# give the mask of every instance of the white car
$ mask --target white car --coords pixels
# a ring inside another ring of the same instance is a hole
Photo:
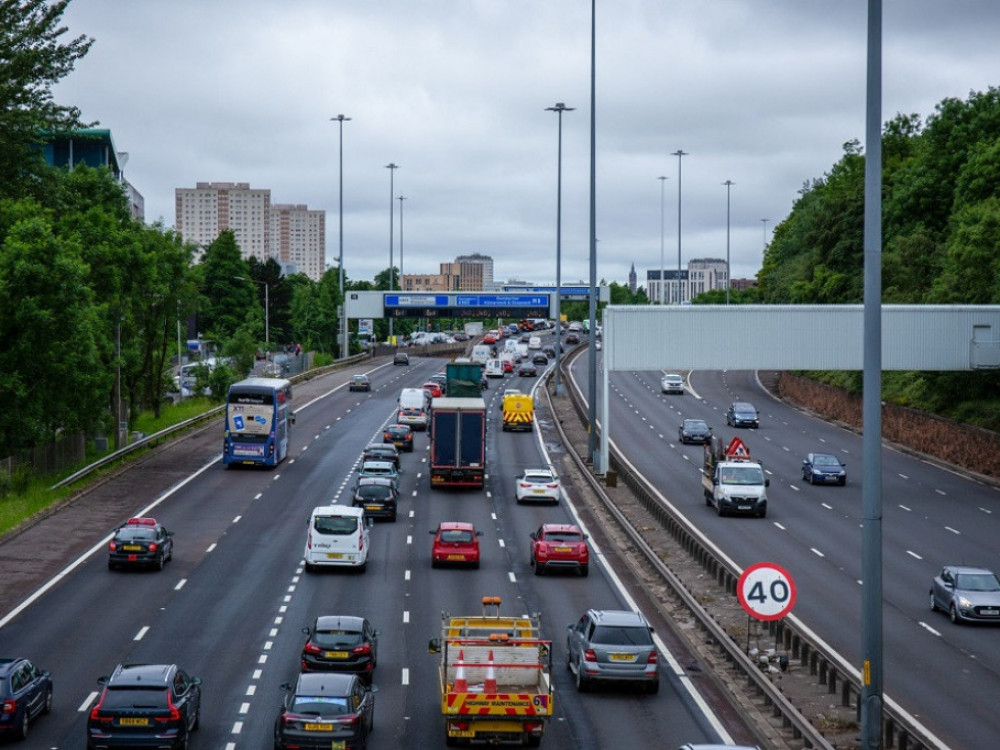
[[[527,469],[516,479],[515,492],[515,497],[518,504],[531,501],[549,502],[554,504],[560,502],[561,484],[557,474],[550,469],[538,468],[536,469]]]
[[[685,385],[683,377],[677,374],[665,374],[661,380],[661,393],[668,393],[685,394]]]

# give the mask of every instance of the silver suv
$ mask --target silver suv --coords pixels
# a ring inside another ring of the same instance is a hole
[[[652,637],[653,631],[641,613],[621,610],[590,610],[581,617],[577,623],[567,626],[567,666],[575,674],[577,690],[586,692],[595,681],[637,682],[648,692],[657,693],[659,685],[657,666],[658,656]]]

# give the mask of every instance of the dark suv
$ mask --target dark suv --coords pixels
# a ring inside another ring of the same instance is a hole
[[[87,724],[87,749],[92,750],[107,748],[188,748],[190,733],[197,729],[199,723],[201,695],[200,678],[189,676],[176,665],[133,664],[118,666],[111,675],[98,680],[104,687],[96,705],[91,709]]]
[[[599,681],[636,683],[652,694],[658,691],[658,654],[652,638],[652,629],[641,613],[621,610],[591,610],[586,612],[577,623],[567,626],[567,659],[569,668],[575,675],[577,689],[581,692],[587,691],[591,685]]]
[[[733,402],[727,411],[726,416],[727,425],[735,427],[740,427],[759,428],[759,418],[757,410],[752,404],[744,402]]]
[[[52,682],[49,672],[41,669],[25,658],[0,658],[0,737],[9,737],[19,740],[24,740],[28,734],[30,722],[41,714],[50,712],[52,704]]]

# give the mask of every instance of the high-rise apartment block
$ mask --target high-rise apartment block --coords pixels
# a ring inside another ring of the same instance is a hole
[[[300,204],[272,204],[270,189],[250,188],[249,183],[198,182],[195,188],[176,188],[175,193],[175,228],[185,242],[206,246],[216,240],[222,231],[231,230],[244,258],[255,257],[262,262],[272,258],[280,263],[284,274],[303,273],[318,281],[325,269],[325,213]]]

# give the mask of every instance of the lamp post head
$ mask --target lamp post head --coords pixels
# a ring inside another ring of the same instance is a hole
[[[398,169],[398,165],[393,164],[395,163],[391,163],[385,166],[385,168],[392,170]]]
[[[341,124],[345,121],[349,121],[353,119],[342,114],[338,114],[338,115],[329,119],[332,121],[339,121]]]
[[[576,108],[567,107],[563,102],[558,102],[552,107],[547,107],[545,111],[552,111],[560,113],[560,114],[565,111],[574,111]]]
[[[671,152],[673,153],[670,155],[674,155],[680,157],[687,155],[690,155],[686,152],[684,152],[680,149],[679,148],[676,152]]]

